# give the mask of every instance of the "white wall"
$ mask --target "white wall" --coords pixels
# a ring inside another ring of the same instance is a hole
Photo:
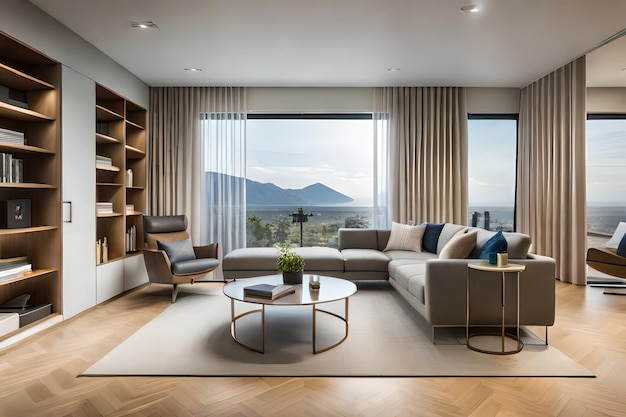
[[[587,112],[592,113],[626,113],[626,88],[605,88],[587,88]]]
[[[26,0],[0,0],[0,30],[81,74],[110,89],[136,103],[147,108],[149,104],[149,87],[135,76],[90,44]]]
[[[372,112],[373,88],[369,87],[343,88],[304,88],[272,87],[255,88],[248,88],[248,111],[255,113],[282,113],[315,112],[337,113],[346,112]],[[516,88],[468,88],[467,100],[469,113],[486,113],[503,114],[518,113],[520,89]]]

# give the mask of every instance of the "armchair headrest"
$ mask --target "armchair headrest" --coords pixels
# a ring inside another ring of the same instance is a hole
[[[176,215],[172,216],[143,216],[144,233],[165,233],[185,231],[188,225],[187,219],[185,215]]]

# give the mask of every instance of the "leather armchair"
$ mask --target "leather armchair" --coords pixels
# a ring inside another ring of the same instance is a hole
[[[186,216],[182,215],[174,216],[143,216],[143,225],[146,247],[143,252],[144,259],[150,283],[167,284],[172,286],[172,304],[176,301],[178,290],[178,284],[191,284],[218,268],[219,264],[219,243],[213,243],[203,246],[191,246],[190,240],[186,257],[175,257],[173,262],[168,254],[168,249],[173,257],[172,249],[166,247],[176,245],[184,247],[190,237],[187,231],[188,222]]]

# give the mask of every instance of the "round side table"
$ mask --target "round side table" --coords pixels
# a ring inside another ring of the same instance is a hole
[[[466,344],[468,348],[482,353],[497,354],[501,355],[518,353],[522,350],[524,345],[520,338],[519,310],[519,304],[520,300],[519,293],[520,272],[524,271],[526,266],[518,264],[509,264],[499,267],[485,261],[480,263],[468,263],[466,293],[467,297],[466,332]],[[482,271],[500,273],[502,293],[501,297],[501,330],[500,335],[495,335],[475,334],[470,336],[469,332],[470,324],[470,291],[471,271]],[[517,290],[516,317],[516,335],[514,336],[505,332],[506,282],[507,273],[513,273],[516,278]],[[471,343],[471,338],[476,337],[494,337],[492,336],[500,337],[501,341],[499,350],[477,347]],[[515,341],[515,347],[507,349],[506,342],[507,338]]]

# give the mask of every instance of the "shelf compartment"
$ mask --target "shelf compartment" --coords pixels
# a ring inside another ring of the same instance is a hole
[[[34,278],[38,277],[58,271],[57,269],[43,268],[45,269],[36,269],[30,272],[23,273],[22,275],[5,280],[0,281],[0,286],[5,285],[11,284],[17,282],[23,281]]]
[[[43,114],[29,109],[26,109],[3,102],[0,101],[0,117],[7,117],[13,119],[30,122],[41,122],[54,121],[55,118]]]
[[[115,172],[119,172],[120,170],[120,168],[116,166],[101,165],[97,164],[96,167],[97,170]]]
[[[126,149],[127,157],[130,159],[141,159],[145,157],[145,152],[129,145],[126,145]]]
[[[0,151],[7,153],[22,153],[43,154],[54,155],[55,152],[39,147],[26,145],[17,145],[6,143],[0,142]]]
[[[122,213],[114,212],[112,213],[97,213],[97,217],[100,218],[109,218],[120,217],[124,215]]]
[[[108,109],[100,105],[96,105],[96,119],[99,121],[116,121],[123,120],[123,116]]]
[[[96,143],[101,144],[111,144],[120,143],[122,142],[118,139],[101,133],[96,133]]]
[[[0,84],[8,87],[27,91],[45,89],[52,89],[56,88],[52,84],[29,75],[23,72],[8,66],[0,62]]]
[[[132,121],[127,119],[126,122],[129,127],[133,127],[137,129],[144,130],[146,128]]]
[[[59,228],[56,226],[36,226],[27,228],[5,229],[0,229],[0,236],[15,235],[29,233],[35,233],[55,230]]]
[[[5,188],[28,189],[56,189],[57,187],[53,185],[48,184],[34,183],[0,183],[0,188]]]

